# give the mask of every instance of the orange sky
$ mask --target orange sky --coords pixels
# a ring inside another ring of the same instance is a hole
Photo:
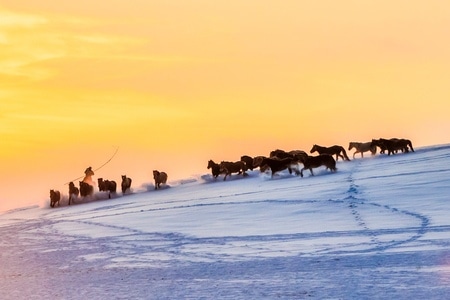
[[[347,145],[349,141],[365,141],[379,137],[403,137],[411,139],[416,146],[448,143],[450,100],[450,3],[443,1],[263,1],[169,1],[116,1],[4,0],[0,6],[0,162],[2,166],[0,200],[4,206],[25,198],[31,202],[47,198],[49,188],[65,189],[64,183],[81,175],[87,166],[99,167],[119,147],[118,155],[96,176],[118,180],[123,173],[135,178],[136,184],[152,181],[152,169],[166,170],[171,179],[206,173],[206,160],[237,160],[242,154],[265,155],[274,148],[308,150],[313,143]]]

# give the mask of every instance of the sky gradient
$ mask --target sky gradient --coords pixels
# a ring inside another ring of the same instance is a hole
[[[30,202],[48,198],[48,189],[55,188],[67,193],[65,183],[82,175],[86,166],[99,167],[119,148],[117,156],[94,176],[119,180],[121,174],[126,174],[138,184],[152,181],[152,169],[167,171],[169,180],[207,172],[207,160],[237,160],[242,155],[266,155],[275,148],[310,150],[312,144],[348,146],[349,141],[366,141],[381,137],[402,137],[411,139],[415,146],[449,143],[450,125],[450,4],[443,1],[218,1],[131,1],[113,0],[107,1],[5,0],[0,6],[0,162],[2,166],[0,200],[3,206],[26,199]]]

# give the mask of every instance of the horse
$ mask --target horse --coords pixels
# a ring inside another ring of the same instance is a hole
[[[289,153],[285,151],[280,149],[276,149],[276,150],[271,151],[269,155],[270,158],[274,158],[275,157],[281,159],[287,158],[291,158],[293,157],[292,154]]]
[[[383,154],[386,149],[388,151],[388,155],[397,153],[399,149],[403,152],[407,153],[409,152],[408,145],[412,152],[414,152],[414,150],[411,141],[407,139],[400,139],[396,138],[386,139],[381,138],[377,140],[376,139],[372,139],[372,145],[380,147],[381,151],[379,152]]]
[[[264,156],[257,156],[253,158],[253,168],[261,167],[261,162],[262,162],[264,158],[267,158]]]
[[[308,155],[305,151],[299,150],[293,150],[288,152],[293,158],[299,161],[306,159],[308,156]]]
[[[79,189],[81,198],[82,197],[84,197],[92,195],[94,191],[94,187],[91,185],[83,181],[80,181],[79,184],[80,188]]]
[[[52,208],[55,207],[56,203],[58,203],[58,207],[60,205],[60,201],[61,197],[60,192],[57,190],[52,190],[54,189],[50,190],[50,205]]]
[[[245,162],[246,166],[246,170],[250,170],[253,171],[253,165],[254,161],[253,158],[247,155],[242,155],[244,156],[241,156],[240,160]]]
[[[122,181],[121,186],[122,190],[122,194],[126,194],[124,193],[131,188],[132,179],[126,176],[127,175],[122,175],[121,178],[122,176]]]
[[[380,141],[382,140],[372,139],[371,146],[378,147],[380,148],[380,154],[384,154],[387,149],[387,148],[383,142]]]
[[[68,205],[72,204],[71,203],[71,200],[78,197],[80,192],[78,188],[75,186],[73,182],[70,182],[69,185],[69,200]]]
[[[302,162],[304,166],[301,170],[300,173],[301,177],[303,177],[303,170],[308,169],[310,170],[312,176],[314,176],[312,169],[312,168],[316,168],[322,166],[324,166],[334,172],[337,170],[336,167],[336,162],[332,155],[328,154],[321,154],[317,156],[307,156],[309,157],[304,160],[300,162]]]
[[[351,161],[350,160],[347,155],[345,150],[344,147],[337,145],[336,145],[329,147],[323,147],[315,144],[310,151],[310,153],[314,153],[316,150],[319,154],[323,154],[336,155],[336,162],[340,156],[343,160]]]
[[[99,191],[106,191],[110,194],[108,194],[108,198],[111,199],[111,193],[116,193],[117,187],[117,185],[115,181],[105,180],[102,179],[104,178],[98,178],[98,185]]]
[[[155,190],[159,188],[161,184],[166,184],[168,176],[167,175],[165,172],[160,172],[157,170],[153,170],[153,175],[155,183]]]
[[[246,163],[242,161],[230,162],[226,161],[222,161],[220,164],[220,171],[221,173],[225,173],[224,181],[225,181],[227,176],[231,176],[232,173],[244,174],[242,175],[244,176],[248,175],[245,173],[246,167]]]
[[[270,157],[273,158],[283,159],[286,158],[292,158],[296,160],[298,160],[306,158],[308,156],[306,152],[301,150],[296,150],[286,151],[278,149],[275,150],[270,152]]]
[[[361,153],[361,157],[363,157],[363,153],[369,151],[370,151],[372,155],[375,155],[376,153],[376,146],[372,145],[372,142],[363,142],[365,143],[359,142],[351,142],[350,141],[348,150],[350,151],[351,149],[355,148],[356,150],[353,154],[353,158],[355,158],[355,156],[357,153]]]
[[[210,169],[211,169],[212,175],[214,178],[215,179],[221,174],[220,167],[220,165],[216,163],[212,160],[209,160],[208,163],[207,168]]]
[[[293,164],[297,165],[298,161],[296,159],[289,157],[287,157],[282,159],[274,158],[264,158],[261,162],[260,171],[263,172],[267,170],[267,167],[271,169],[271,177],[272,179],[275,173],[283,170],[288,169],[289,173],[292,174]],[[299,174],[298,170],[296,170],[296,174],[298,175]]]

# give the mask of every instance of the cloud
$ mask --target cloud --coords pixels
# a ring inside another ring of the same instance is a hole
[[[48,21],[47,19],[41,16],[21,13],[17,13],[6,10],[0,8],[0,28],[4,29],[22,27],[28,27],[26,28],[34,27],[37,25],[41,25],[47,23]]]

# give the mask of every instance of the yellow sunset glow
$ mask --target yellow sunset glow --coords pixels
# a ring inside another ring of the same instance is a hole
[[[81,175],[86,166],[100,166],[119,147],[118,155],[97,175],[117,180],[126,172],[138,184],[152,181],[151,170],[156,169],[168,171],[169,180],[207,172],[207,160],[236,160],[242,155],[266,155],[275,148],[309,150],[313,143],[347,145],[351,141],[365,141],[381,137],[402,137],[411,139],[416,147],[449,142],[450,50],[450,3],[436,0],[428,1],[231,1],[131,1],[15,1],[5,0],[0,6],[0,162],[3,169],[1,202],[9,204],[19,199],[39,200],[47,197],[49,188],[65,189],[64,183]],[[20,189],[23,184],[37,188]]]

